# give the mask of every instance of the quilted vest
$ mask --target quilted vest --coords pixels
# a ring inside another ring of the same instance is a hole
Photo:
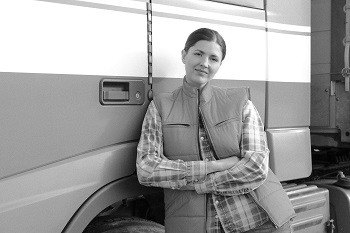
[[[225,89],[213,86],[208,83],[200,92],[184,81],[182,86],[171,93],[164,93],[154,96],[154,102],[162,120],[163,140],[164,155],[171,160],[175,160],[180,159],[186,161],[192,161],[201,160],[200,154],[198,134],[199,128],[199,111],[203,118],[204,124],[217,159],[222,159],[233,155],[240,156],[240,147],[242,123],[242,116],[243,108],[248,98],[248,93],[246,88],[235,88]],[[166,233],[183,233],[206,232],[206,195],[200,195],[193,191],[188,191],[172,189],[164,189],[165,215],[165,227]],[[270,170],[266,181],[258,188],[251,192],[253,198],[267,213],[276,226],[280,226],[291,219],[295,214],[292,206],[288,198],[276,176]]]

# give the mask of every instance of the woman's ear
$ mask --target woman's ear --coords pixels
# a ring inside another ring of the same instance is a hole
[[[181,53],[182,59],[182,61],[185,65],[185,58],[186,54],[187,54],[185,50],[182,50]]]

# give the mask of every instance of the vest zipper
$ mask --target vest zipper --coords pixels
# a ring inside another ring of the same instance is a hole
[[[206,122],[205,117],[202,113],[201,109],[200,108],[198,104],[198,106],[199,112],[202,117],[202,120],[205,131],[209,139],[209,141],[208,139],[210,145],[213,150],[213,155],[216,160],[219,160],[218,155],[217,157],[216,151],[212,142],[210,134],[206,125]]]
[[[200,92],[199,94],[199,89],[197,89],[197,144],[198,148],[199,160],[203,160],[202,154],[201,151],[199,134],[200,130],[200,124],[199,126],[200,120],[200,115],[199,117],[200,111],[199,107],[200,101],[199,96]]]
[[[198,145],[199,159],[202,160],[203,160],[202,153],[201,154],[200,140],[199,136],[200,130],[200,124],[199,126],[200,120],[200,115],[198,114],[201,114],[200,107],[200,91],[201,90],[197,89],[197,139]],[[208,194],[204,194],[204,203],[205,217],[204,232],[207,232],[207,197]],[[203,119],[202,120],[203,122]]]

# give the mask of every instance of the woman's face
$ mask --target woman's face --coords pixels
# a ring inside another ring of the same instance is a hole
[[[190,85],[198,88],[202,88],[205,84],[213,78],[220,67],[221,66],[222,56],[221,46],[215,42],[203,40],[200,40],[186,51],[182,50],[182,60],[185,65],[186,77],[185,75],[186,80]]]

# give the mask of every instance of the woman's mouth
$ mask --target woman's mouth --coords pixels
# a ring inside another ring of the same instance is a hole
[[[208,72],[204,70],[200,69],[195,69],[197,72],[204,75],[204,74],[208,74]]]

